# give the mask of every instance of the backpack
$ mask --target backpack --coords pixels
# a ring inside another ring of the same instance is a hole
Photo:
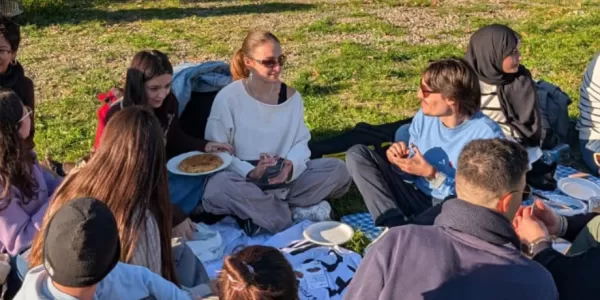
[[[572,102],[568,95],[562,91],[559,87],[543,80],[538,80],[536,84],[538,99],[542,115],[542,149],[552,149],[557,145],[563,143],[569,143],[569,136],[570,120],[568,111],[568,107]]]

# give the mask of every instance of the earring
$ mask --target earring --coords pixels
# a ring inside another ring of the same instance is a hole
[[[249,74],[249,80],[252,81],[253,77],[253,72],[250,71]]]
[[[17,65],[17,61],[16,58],[12,60],[11,63],[13,66]]]

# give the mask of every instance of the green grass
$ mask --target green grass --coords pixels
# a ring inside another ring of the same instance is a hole
[[[174,65],[184,61],[227,60],[239,46],[246,31],[253,28],[269,29],[279,36],[290,59],[284,79],[303,93],[306,105],[306,119],[315,139],[328,137],[359,122],[379,123],[393,121],[412,115],[418,107],[415,95],[420,73],[429,60],[449,56],[462,56],[469,34],[481,26],[493,22],[507,23],[521,33],[524,62],[534,75],[559,85],[574,101],[570,108],[571,116],[577,116],[577,92],[585,66],[600,48],[600,1],[513,1],[509,4],[497,4],[493,1],[438,1],[437,6],[426,0],[350,0],[334,2],[323,0],[297,2],[292,0],[262,1],[228,0],[194,1],[173,0],[135,1],[97,0],[25,0],[26,13],[22,19],[24,40],[18,57],[34,80],[39,108],[36,117],[36,140],[38,153],[50,152],[60,160],[75,160],[88,152],[92,145],[96,123],[97,93],[121,84],[126,67],[134,53],[142,49],[156,48],[167,52]],[[358,192],[353,189],[344,199],[333,203],[337,216],[366,210]],[[360,252],[366,244],[364,236],[359,235],[347,246]]]

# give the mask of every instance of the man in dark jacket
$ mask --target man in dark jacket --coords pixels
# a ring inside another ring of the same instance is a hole
[[[559,299],[551,274],[538,264],[521,255],[521,244],[512,226],[511,222],[522,203],[522,194],[525,187],[525,174],[528,169],[528,157],[526,152],[519,144],[506,140],[492,139],[471,141],[463,150],[459,157],[456,178],[456,189],[458,198],[446,201],[433,226],[406,225],[390,229],[385,235],[370,248],[355,275],[345,298],[350,300],[389,299],[459,299],[463,300],[476,299],[546,300]]]
[[[540,200],[536,200],[533,207],[528,207],[520,210],[513,223],[517,233],[525,245],[529,245],[526,253],[550,271],[558,288],[560,299],[575,299],[579,300],[596,299],[600,298],[600,286],[597,281],[600,276],[600,246],[598,242],[600,233],[600,216],[596,213],[592,213],[570,217],[558,216]],[[549,236],[561,237],[573,243],[567,256],[553,249]]]

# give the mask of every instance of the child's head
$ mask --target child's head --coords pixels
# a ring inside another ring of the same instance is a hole
[[[277,248],[262,246],[250,246],[233,255],[226,257],[223,265],[223,269],[218,278],[219,294],[221,300],[291,300],[298,299],[298,288],[295,274],[291,266],[282,253]]]
[[[118,262],[120,255],[120,244],[116,220],[108,207],[101,201],[91,198],[79,198],[64,204],[54,215],[48,223],[44,235],[43,258],[43,264],[49,276],[57,288],[68,294],[79,296],[94,293],[96,285],[108,275]]]

